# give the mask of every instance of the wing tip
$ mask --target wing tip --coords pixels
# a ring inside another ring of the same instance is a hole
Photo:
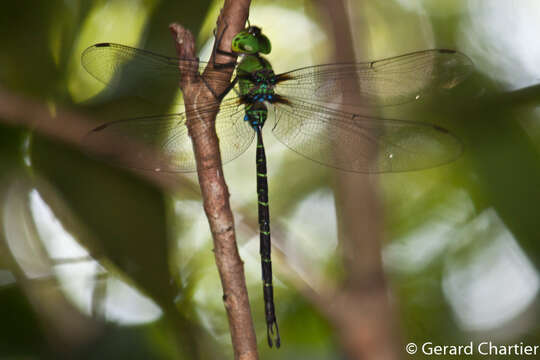
[[[110,47],[111,45],[111,43],[107,42],[103,42],[105,43],[98,43],[93,45],[92,47]]]
[[[433,124],[433,128],[438,131],[442,133],[446,133],[447,134],[451,132],[447,129],[441,126]]]
[[[98,132],[106,128],[109,124],[110,123],[106,123],[102,124],[91,130],[90,130],[89,134],[92,133]]]
[[[439,54],[440,53],[447,54],[453,54],[457,53],[457,51],[452,49],[438,49]]]
[[[474,65],[473,61],[464,53],[457,50],[451,49],[437,49],[438,53],[443,54],[455,55],[459,56],[464,59],[464,61],[468,67],[473,67]]]
[[[84,68],[91,74],[91,73],[87,68],[87,63],[92,60],[90,60],[90,54],[93,53],[93,50],[99,48],[105,48],[110,47],[114,44],[112,43],[105,42],[103,43],[99,43],[92,45],[88,47],[82,52],[81,57],[81,62]]]

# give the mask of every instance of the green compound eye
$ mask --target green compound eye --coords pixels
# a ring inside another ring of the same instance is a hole
[[[265,54],[269,54],[271,51],[271,45],[270,41],[265,35],[261,34],[260,34],[258,38],[259,50],[259,52]]]
[[[271,45],[269,40],[266,36],[262,34],[259,28],[252,26],[240,32],[233,38],[231,48],[233,52],[241,54],[252,54],[261,53],[266,54],[270,53],[271,49]]]

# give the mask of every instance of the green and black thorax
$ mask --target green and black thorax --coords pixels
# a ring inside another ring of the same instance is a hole
[[[271,50],[271,45],[269,40],[266,36],[262,34],[260,28],[252,26],[236,35],[233,39],[232,44],[233,52],[243,55],[237,67],[237,76],[241,101],[246,107],[246,114],[244,120],[249,122],[254,129],[262,128],[266,120],[268,110],[265,103],[282,102],[281,98],[274,91],[274,87],[278,80],[269,61],[260,54],[269,54]]]

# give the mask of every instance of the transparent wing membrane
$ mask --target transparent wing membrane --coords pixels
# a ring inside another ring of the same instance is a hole
[[[109,153],[104,155],[104,160],[124,167],[175,172],[188,172],[196,170],[196,166],[191,139],[186,124],[188,114],[182,113],[119,120],[102,125],[93,130],[86,136],[85,141],[89,146],[98,146],[110,137],[119,143]],[[244,114],[243,106],[239,105],[237,100],[230,100],[223,103],[217,116],[215,126],[219,140],[222,162],[225,163],[232,160],[242,154],[252,142],[254,136],[254,132],[249,124],[243,120]],[[215,111],[215,107],[206,107],[190,112],[190,118],[195,120],[204,113]],[[160,164],[159,168],[155,167],[156,162]],[[144,158],[148,155],[152,158]]]
[[[462,147],[460,141],[445,129],[428,123],[375,118],[333,110],[320,105],[299,100],[292,100],[287,104],[277,104],[274,108],[276,121],[273,132],[277,139],[295,152],[321,164],[343,170],[363,173],[380,172],[395,172],[424,169],[447,163],[455,159],[460,155]]]
[[[278,83],[275,88],[275,92],[287,98],[293,98],[307,100],[314,102],[325,102],[369,106],[397,105],[413,101],[432,91],[450,89],[462,82],[472,71],[473,65],[470,59],[465,55],[457,51],[440,49],[432,49],[407,54],[371,62],[334,64],[311,66],[295,70],[278,75]]]
[[[149,100],[155,103],[163,103],[170,102],[179,104],[183,103],[182,97],[177,97],[171,100],[170,96],[178,91],[179,87],[180,75],[197,72],[198,76],[207,66],[206,62],[197,63],[191,60],[182,60],[177,58],[160,55],[149,51],[112,43],[103,43],[91,46],[83,52],[81,61],[84,68],[95,78],[108,86],[109,90],[116,94],[126,96],[138,96]],[[219,71],[207,70],[206,77],[212,82],[229,83],[228,76]]]
[[[369,117],[331,109],[323,105],[337,103],[362,106],[393,105],[412,101],[430,92],[451,89],[464,80],[472,70],[472,62],[464,55],[453,50],[432,49],[371,62],[320,65],[302,68],[278,75],[275,91],[284,101],[271,106],[275,112],[274,134],[284,144],[301,155],[325,165],[344,170],[358,172],[386,172],[424,169],[446,163],[455,159],[461,153],[461,143],[445,129],[431,124]],[[207,64],[167,57],[147,51],[111,43],[93,45],[83,53],[82,62],[86,70],[96,78],[118,91],[159,101],[167,92],[177,89],[180,76],[188,74],[198,75]],[[196,167],[191,142],[186,125],[187,113],[182,113],[116,121],[97,128],[87,136],[87,141],[102,141],[109,133],[126,140],[109,152],[108,160],[128,167],[147,168],[152,159],[142,159],[148,153],[165,164],[160,171],[194,171]],[[215,123],[223,162],[227,162],[242,154],[253,140],[254,131],[244,119],[244,106],[239,105],[238,93],[232,90],[222,104]],[[209,82],[229,84],[228,77],[220,71],[206,70],[205,77]],[[124,146],[131,140],[139,141],[152,151],[140,153],[136,147]],[[190,118],[196,119],[198,114],[215,110],[215,104],[204,104]]]

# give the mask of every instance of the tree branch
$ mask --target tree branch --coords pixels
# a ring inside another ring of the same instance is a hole
[[[175,38],[178,57],[187,61],[181,61],[181,65],[184,70],[180,82],[180,87],[184,95],[188,129],[193,145],[197,166],[198,177],[203,199],[203,203],[213,237],[215,257],[224,293],[223,298],[228,317],[235,359],[258,359],[255,332],[253,326],[244,274],[243,263],[238,253],[233,216],[229,201],[229,193],[223,174],[219,149],[219,144],[214,125],[219,106],[214,94],[220,94],[226,89],[227,81],[214,82],[209,77],[205,83],[198,74],[198,65],[196,61],[194,41],[191,33],[178,24],[171,24],[170,29]],[[248,16],[250,0],[226,0],[217,22],[216,40],[221,38],[220,48],[229,51],[232,38],[243,29]],[[216,69],[213,63],[226,63],[234,60],[229,56],[213,53],[203,76],[211,72],[215,74],[220,73],[229,81],[234,67]],[[197,112],[197,108],[202,104],[208,104],[215,100],[215,112]],[[187,65],[193,66],[191,71],[184,71]]]

